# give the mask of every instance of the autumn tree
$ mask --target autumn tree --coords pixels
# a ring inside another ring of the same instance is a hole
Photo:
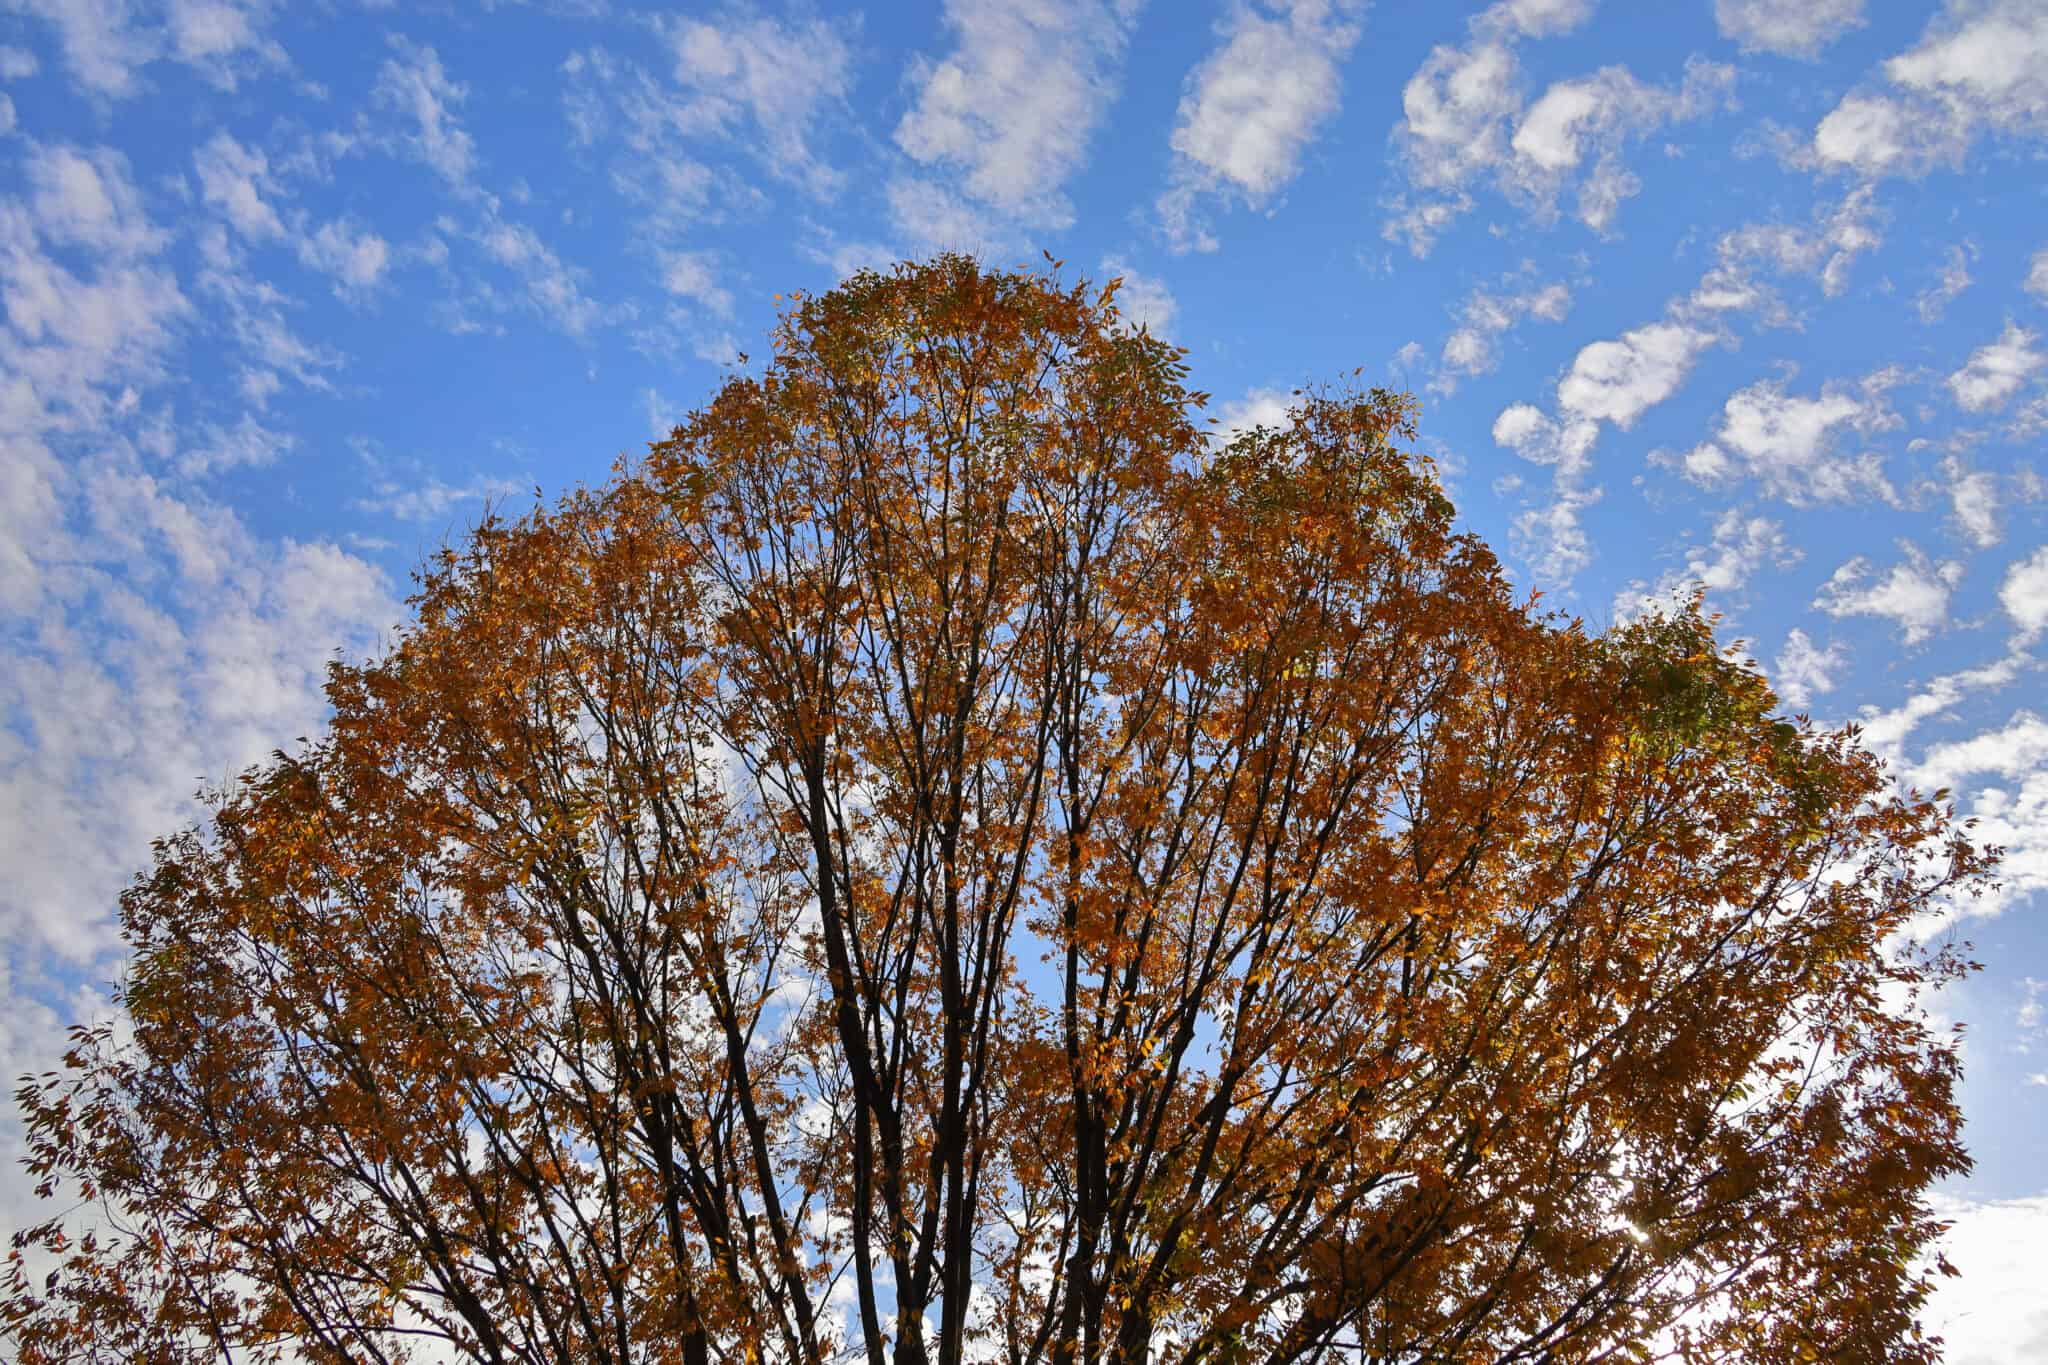
[[[44,1193],[101,1209],[89,1237],[63,1216],[19,1234],[0,1322],[16,1361],[934,1362],[1913,1361],[1937,1358],[1915,1317],[1929,1289],[1930,1183],[1962,1169],[1954,1046],[1915,1002],[1967,964],[1910,947],[1915,915],[1978,886],[1987,867],[1934,802],[1899,793],[1853,735],[1782,718],[1765,681],[1719,645],[1695,608],[1593,634],[1519,596],[1414,453],[1411,400],[1378,389],[1305,392],[1282,424],[1216,438],[1175,348],[1118,320],[1112,292],[942,257],[793,301],[760,377],[741,377],[603,487],[480,529],[422,570],[415,622],[380,660],[332,669],[330,731],[211,796],[208,823],[166,839],[122,901],[125,1030],[82,1030],[63,1067],[18,1092]]]

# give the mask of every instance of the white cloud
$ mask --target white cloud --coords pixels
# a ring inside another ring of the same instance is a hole
[[[1846,650],[1839,645],[1817,646],[1803,630],[1795,628],[1788,632],[1784,647],[1776,657],[1772,682],[1783,704],[1801,712],[1811,706],[1814,697],[1832,691],[1838,674],[1847,662]]]
[[[161,457],[185,477],[274,457],[291,439],[248,418],[233,428],[201,423],[181,451],[144,395],[168,384],[188,301],[158,259],[168,236],[149,221],[122,159],[103,151],[30,147],[27,198],[0,209],[0,372],[22,380],[0,403],[0,598],[18,627],[0,664],[0,810],[0,945],[16,984],[31,978],[19,966],[51,956],[102,967],[113,942],[111,908],[121,884],[147,860],[148,840],[191,818],[194,783],[222,779],[318,723],[327,649],[367,645],[367,628],[393,620],[398,609],[376,569],[330,545],[261,541],[230,511],[175,489],[148,470]],[[52,258],[51,245],[77,253],[70,264]]]
[[[288,196],[263,151],[245,146],[227,132],[218,132],[194,154],[202,201],[215,206],[244,239],[257,243],[287,241],[305,266],[336,278],[336,294],[349,299],[376,287],[391,259],[388,244],[376,233],[333,221],[309,231],[304,212],[280,213],[276,204]]]
[[[277,191],[263,152],[246,148],[228,133],[219,132],[195,153],[195,166],[204,202],[218,206],[233,226],[252,242],[282,238],[286,230],[272,204],[264,197]]]
[[[1958,527],[1969,540],[1979,548],[1988,548],[1997,544],[2001,537],[1997,475],[1984,471],[1967,469],[1958,458],[1952,456],[1943,460],[1942,471],[1951,501],[1952,514]]]
[[[29,209],[40,235],[52,242],[122,259],[152,253],[167,240],[166,234],[148,220],[139,193],[129,175],[126,158],[110,148],[89,149],[32,144],[28,157]]]
[[[1668,398],[1682,383],[1699,353],[1716,340],[1715,333],[1681,323],[1668,321],[1654,323],[1626,332],[1619,339],[1596,342],[1582,348],[1556,390],[1560,408],[1569,414],[1611,422],[1628,430],[1644,411]]]
[[[1601,490],[1583,485],[1599,430],[1596,420],[1582,416],[1569,416],[1562,422],[1526,402],[1509,405],[1496,417],[1491,433],[1495,442],[1523,458],[1552,468],[1552,482],[1547,501],[1527,507],[1511,525],[1511,546],[1530,563],[1539,576],[1554,582],[1566,582],[1592,560],[1592,546],[1581,521],[1584,510],[1600,499]]]
[[[662,440],[668,438],[674,428],[681,423],[685,411],[652,388],[646,388],[642,394],[642,407],[647,418],[650,440]]]
[[[1974,351],[1964,366],[1948,377],[1947,384],[1957,404],[1972,412],[2000,409],[2016,393],[2029,376],[2041,368],[2045,356],[2033,347],[2038,335],[2009,321],[1999,339]]]
[[[988,211],[937,182],[907,176],[890,179],[884,190],[892,224],[911,240],[934,249],[963,251],[973,255],[991,255],[1012,243],[1012,229]]]
[[[454,510],[465,505],[501,501],[531,490],[532,483],[492,476],[478,475],[461,484],[450,484],[434,476],[409,486],[390,479],[380,479],[374,484],[371,496],[356,500],[355,506],[362,510],[387,515],[402,521],[427,523],[442,519]]]
[[[1354,0],[1240,0],[1220,29],[1222,43],[1189,74],[1169,143],[1175,155],[1173,183],[1157,204],[1169,240],[1179,247],[1214,248],[1215,241],[1198,219],[1194,203],[1201,194],[1230,193],[1255,206],[1266,203],[1298,175],[1302,155],[1320,125],[1338,110],[1341,96],[1340,67],[1360,34]]]
[[[1550,500],[1519,512],[1511,528],[1511,545],[1524,557],[1539,578],[1555,583],[1566,583],[1593,560],[1592,545],[1583,525],[1583,511],[1601,499],[1602,490],[1560,481],[1554,486]]]
[[[1499,0],[1476,18],[1474,26],[1484,31],[1539,37],[1560,35],[1576,28],[1590,18],[1598,0]]]
[[[262,28],[269,20],[273,6],[270,0],[171,0],[166,20],[170,52],[175,59],[201,70],[217,87],[233,91],[237,82],[237,58],[246,53],[255,62],[278,67],[288,63],[282,48],[264,36]]]
[[[487,254],[519,276],[525,287],[527,303],[570,335],[581,336],[604,319],[604,310],[584,293],[580,284],[583,272],[567,264],[527,226],[493,217],[480,232],[477,240]]]
[[[1937,1197],[1934,1211],[1953,1225],[1940,1241],[1944,1252],[1961,1273],[1957,1278],[1939,1280],[1923,1314],[1929,1331],[1943,1338],[1946,1365],[2011,1365],[2015,1362],[2048,1359],[2048,1301],[2039,1292],[2040,1267],[2048,1261],[2048,1194],[1992,1202]]]
[[[1136,5],[1095,0],[1039,0],[1027,5],[1008,0],[945,0],[945,19],[957,42],[952,53],[937,63],[921,59],[911,71],[917,99],[896,128],[896,144],[918,163],[940,170],[974,199],[1010,217],[1044,227],[1065,227],[1073,217],[1060,186],[1081,163],[1091,135],[1115,92],[1114,77],[1126,46]]]
[[[1432,391],[1447,394],[1455,391],[1459,378],[1491,372],[1498,364],[1497,339],[1526,317],[1555,323],[1566,317],[1572,301],[1569,289],[1560,282],[1530,289],[1496,292],[1481,287],[1468,296],[1459,310],[1460,324],[1448,337],[1442,349],[1437,373],[1430,385]]]
[[[2030,644],[2048,630],[2048,547],[2042,547],[2029,556],[2014,562],[2008,569],[2000,588],[2000,603],[2018,631],[2018,644]]]
[[[1987,773],[2010,779],[2025,777],[2048,762],[2048,721],[2025,709],[2015,712],[2005,726],[1960,740],[1930,745],[1923,753],[1915,769],[1914,782],[1924,788],[1957,787],[1965,777]]]
[[[1951,710],[1971,693],[2004,687],[2016,679],[2028,658],[2017,652],[1993,665],[1939,678],[1893,711],[1881,713],[1865,707],[1864,742],[1898,773],[1900,783],[1927,793],[1946,788],[1971,824],[1969,835],[1977,846],[2002,848],[1996,885],[1979,896],[1950,905],[1942,917],[1922,927],[1923,937],[1962,916],[1991,916],[2048,892],[2048,721],[2030,709],[2015,710],[2003,724],[1926,746],[1916,761],[1906,762],[1904,740],[1921,722]]]
[[[1713,486],[1746,472],[1769,493],[1793,504],[1850,500],[1871,495],[1888,501],[1895,497],[1878,454],[1864,452],[1850,455],[1837,452],[1844,432],[1868,433],[1894,424],[1896,419],[1883,396],[1895,376],[1883,370],[1854,389],[1832,382],[1811,398],[1787,393],[1781,381],[1760,381],[1727,398],[1716,442],[1683,457],[1684,472],[1695,482]]]
[[[1105,282],[1112,278],[1121,280],[1114,303],[1125,321],[1134,326],[1142,326],[1154,336],[1169,337],[1177,310],[1176,300],[1163,280],[1136,270],[1118,257],[1105,257],[1101,266]]]
[[[1560,422],[1528,403],[1515,403],[1505,408],[1497,416],[1490,433],[1497,444],[1513,450],[1520,456],[1535,463],[1556,467],[1563,476],[1575,476],[1587,468],[1598,433],[1597,422],[1582,417]]]
[[[1730,339],[1720,319],[1735,310],[1759,309],[1769,317],[1784,312],[1755,272],[1762,266],[1783,273],[1820,274],[1825,293],[1838,292],[1851,257],[1878,244],[1870,191],[1864,186],[1817,213],[1813,228],[1750,224],[1724,235],[1716,245],[1717,260],[1693,290],[1668,302],[1664,319],[1582,348],[1558,386],[1553,415],[1523,402],[1503,410],[1492,429],[1496,442],[1553,469],[1552,502],[1521,517],[1518,533],[1548,565],[1582,564],[1590,557],[1590,544],[1579,525],[1579,512],[1600,494],[1584,486],[1602,420],[1627,429],[1649,408],[1668,399],[1682,385],[1702,350]],[[1676,465],[1692,480],[1710,485],[1733,479],[1744,470],[1751,455],[1782,454],[1785,440],[1803,429],[1796,423],[1772,422],[1758,390],[1756,412],[1738,411],[1732,434],[1744,445],[1733,452],[1709,440],[1680,456],[1653,452],[1653,461]],[[1848,462],[1822,462],[1804,470],[1803,496],[1859,484],[1888,491],[1874,456]],[[1872,430],[1894,420],[1880,398],[1901,379],[1898,370],[1884,370],[1860,380],[1856,416],[1833,419]],[[1553,532],[1570,540],[1572,549],[1553,554],[1538,547],[1539,538]],[[1793,453],[1821,450],[1793,445]]]
[[[170,271],[156,259],[167,237],[147,219],[123,158],[104,149],[45,148],[31,144],[27,161],[27,201],[0,207],[0,294],[6,325],[0,332],[0,373],[14,382],[0,387],[0,419],[22,423],[39,441],[48,432],[90,429],[125,404],[124,389],[160,378],[164,359],[193,309]],[[13,450],[1,465],[18,463],[9,476],[26,487],[49,484],[26,454]],[[46,248],[74,248],[93,268],[80,275]],[[17,554],[33,542],[34,523],[24,526]]]
[[[694,18],[669,21],[660,26],[673,56],[675,91],[659,93],[659,116],[679,132],[743,138],[751,143],[760,163],[774,175],[822,194],[835,192],[845,176],[821,160],[812,145],[821,114],[846,100],[852,89],[852,51],[840,24],[818,19],[791,23],[755,15],[723,24]]]
[[[2044,248],[2034,253],[2030,261],[2030,267],[2024,286],[2027,292],[2048,302],[2048,248]]]
[[[1865,746],[1896,768],[1901,766],[1905,740],[1925,721],[1948,712],[1973,693],[1998,690],[2018,678],[2024,657],[2016,654],[1984,666],[1937,677],[1924,688],[1912,694],[1901,705],[1887,711],[1869,706],[1861,708],[1858,721]]]
[[[669,293],[695,301],[719,316],[730,316],[733,302],[731,293],[719,283],[713,254],[703,251],[674,251],[663,253],[661,264],[661,278],[663,286]]]
[[[1715,0],[1715,18],[1721,33],[1739,44],[1743,52],[1767,52],[1803,59],[1815,58],[1821,50],[1864,23],[1864,0]]]
[[[238,468],[267,465],[295,447],[296,441],[292,436],[265,427],[246,413],[234,427],[223,427],[216,423],[202,423],[198,430],[199,439],[176,458],[176,469],[183,476],[196,477]]]
[[[1803,554],[1786,538],[1782,524],[1767,517],[1743,514],[1739,509],[1730,509],[1717,519],[1711,544],[1705,551],[1695,551],[1687,565],[1688,575],[1711,592],[1729,592],[1743,587],[1754,574],[1766,566],[1787,567],[1798,562]]]
[[[1700,351],[1720,338],[1716,333],[1678,321],[1662,321],[1635,328],[1617,339],[1595,342],[1581,349],[1557,387],[1555,417],[1525,403],[1512,404],[1497,416],[1492,432],[1495,442],[1528,459],[1554,468],[1549,502],[1525,511],[1514,524],[1516,543],[1544,577],[1563,582],[1592,559],[1591,544],[1582,527],[1581,512],[1601,497],[1601,489],[1584,485],[1602,420],[1627,430],[1648,408],[1668,398],[1683,381]]]
[[[1425,188],[1450,189],[1463,184],[1508,159],[1509,124],[1523,106],[1519,85],[1519,64],[1510,40],[1476,40],[1467,47],[1436,46],[1403,88],[1403,121],[1395,131],[1395,140],[1407,159],[1410,182]]]
[[[1521,37],[1566,32],[1590,15],[1591,4],[1520,6],[1503,2],[1471,20],[1471,39],[1464,46],[1438,45],[1403,88],[1403,118],[1392,135],[1408,188],[1391,199],[1383,233],[1388,240],[1405,240],[1414,256],[1426,256],[1440,233],[1473,205],[1472,189],[1488,179],[1510,202],[1540,221],[1554,217],[1560,197],[1576,188],[1578,217],[1597,232],[1609,229],[1621,201],[1636,193],[1640,183],[1621,161],[1622,149],[1668,123],[1699,117],[1726,100],[1734,78],[1733,68],[1693,59],[1677,89],[1648,85],[1618,65],[1554,84],[1525,109],[1515,45]]]
[[[1683,312],[1711,317],[1740,312],[1755,312],[1769,325],[1790,325],[1795,317],[1758,272],[1760,267],[1776,274],[1817,276],[1825,296],[1834,297],[1846,288],[1849,268],[1856,256],[1881,244],[1873,188],[1859,185],[1836,204],[1818,210],[1812,227],[1773,223],[1747,224],[1722,235],[1715,244],[1717,264],[1708,270],[1685,303]]]
[[[25,49],[9,45],[0,45],[0,79],[21,80],[34,76],[40,70],[40,64],[35,54]]]
[[[1948,624],[1950,597],[1963,576],[1964,566],[1958,561],[1931,562],[1923,552],[1909,542],[1901,544],[1906,557],[1886,571],[1876,572],[1868,559],[1859,555],[1841,565],[1822,586],[1813,604],[1835,618],[1857,615],[1873,616],[1893,621],[1906,645],[1918,644]]]
[[[1965,243],[1950,246],[1935,283],[1915,298],[1916,311],[1922,322],[1931,323],[1939,319],[1949,303],[1967,289],[1973,281],[1968,267],[1976,254],[1974,244]]]
[[[341,222],[329,222],[311,234],[298,236],[295,245],[301,261],[309,267],[333,276],[337,282],[336,293],[346,297],[372,289],[381,281],[390,261],[388,242],[374,232],[353,228]]]
[[[1821,166],[1839,168],[1870,176],[1923,173],[1936,164],[1958,164],[1981,132],[2033,137],[2048,132],[2048,12],[2034,0],[1951,0],[1947,14],[1936,20],[1915,47],[1884,62],[1888,91],[1862,91],[1845,97],[1815,128],[1812,155]]]
[[[221,303],[225,316],[217,315],[242,350],[248,366],[242,373],[243,396],[259,406],[280,389],[284,376],[311,390],[331,391],[334,385],[326,372],[342,367],[346,357],[330,346],[304,341],[286,322],[283,310],[289,301],[277,289],[252,277],[243,256],[223,226],[210,223],[198,233],[203,266],[197,278],[201,291]]]
[[[138,5],[129,0],[10,0],[9,8],[41,17],[54,27],[65,64],[79,88],[95,97],[126,98],[143,89],[142,70],[157,60],[172,60],[192,67],[217,88],[232,91],[248,69],[286,65],[285,52],[262,32],[275,6],[268,0],[171,0],[161,9],[162,23],[150,22],[155,6]]]
[[[1583,165],[1592,164],[1579,186],[1578,215],[1587,226],[1603,233],[1611,224],[1621,200],[1638,193],[1640,182],[1619,161],[1624,143],[1641,139],[1666,123],[1700,117],[1726,98],[1734,79],[1733,68],[1695,60],[1688,64],[1683,84],[1675,91],[1644,84],[1619,65],[1602,68],[1591,76],[1554,83],[1525,111],[1510,141],[1512,189],[1546,213]]]
[[[1996,887],[1973,899],[1951,906],[1951,915],[1993,916],[2048,891],[2048,724],[2025,710],[2016,712],[2004,726],[1959,741],[1932,746],[1910,779],[1920,790],[1954,789],[1962,780],[1976,774],[1992,774],[1957,805],[1973,823],[1969,836],[1979,845],[2002,848]]]
[[[1288,391],[1272,387],[1254,387],[1239,398],[1225,402],[1221,407],[1218,424],[1211,438],[1216,444],[1225,445],[1253,428],[1264,427],[1285,429],[1289,424],[1290,395]]]
[[[397,55],[383,61],[372,96],[378,105],[396,110],[412,124],[398,142],[413,157],[432,169],[454,188],[467,189],[477,162],[473,139],[459,124],[454,108],[467,100],[467,87],[449,79],[435,50],[395,36],[389,40]]]
[[[1689,599],[1696,589],[1709,594],[1728,594],[1740,590],[1754,574],[1768,566],[1789,567],[1804,556],[1786,537],[1781,522],[1730,508],[1716,520],[1709,545],[1693,547],[1682,570],[1666,573],[1648,588],[1638,580],[1615,597],[1616,619],[1627,619],[1647,613],[1663,613]]]

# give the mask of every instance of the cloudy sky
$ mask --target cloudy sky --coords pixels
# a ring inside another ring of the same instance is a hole
[[[1499,547],[1519,581],[1602,626],[1701,584],[1788,703],[1826,722],[1858,722],[1904,782],[1947,788],[2007,855],[2003,890],[1930,931],[1969,938],[1988,968],[1942,1002],[1966,1033],[1975,1174],[1943,1191],[1963,1280],[1937,1301],[1953,1361],[2048,1359],[2048,1310],[2033,1278],[2048,1255],[2048,539],[2048,160],[2048,0],[1503,0],[1487,9],[1380,0],[931,0],[856,8],[778,0],[647,10],[607,4],[0,0],[0,998],[0,1060],[8,1077],[49,1065],[117,968],[112,902],[155,836],[191,818],[190,793],[318,727],[323,660],[373,650],[400,619],[408,569],[492,501],[517,506],[591,480],[706,397],[743,350],[763,351],[777,291],[827,288],[848,270],[950,246],[1124,282],[1123,304],[1180,344],[1225,422],[1277,412],[1291,387],[1353,369],[1424,399],[1423,430],[1469,525]],[[0,1224],[17,1225],[28,1205],[12,1114],[0,1121]]]

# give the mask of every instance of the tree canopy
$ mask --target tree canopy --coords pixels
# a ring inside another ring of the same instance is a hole
[[[332,667],[330,730],[210,796],[207,823],[167,838],[122,901],[125,1026],[81,1030],[64,1066],[19,1090],[43,1191],[103,1208],[88,1234],[66,1214],[17,1235],[0,1323],[17,1361],[891,1362],[1695,1361],[1934,1360],[1915,1318],[1932,1282],[1930,1184],[1963,1169],[1955,1045],[1918,1003],[1967,964],[1902,932],[1917,915],[1980,884],[1989,866],[1935,798],[1900,793],[1855,736],[1793,719],[1694,606],[1595,634],[1518,593],[1416,454],[1412,399],[1350,386],[1301,393],[1282,423],[1218,437],[1177,349],[1119,319],[1110,290],[943,256],[790,302],[771,356],[600,487],[480,528],[422,569],[413,622],[380,659]]]

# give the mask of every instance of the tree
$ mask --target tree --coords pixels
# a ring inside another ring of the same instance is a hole
[[[100,1201],[112,1226],[73,1242],[61,1217],[18,1237],[1,1319],[19,1361],[954,1362],[1573,1360],[1933,1360],[1914,1318],[1931,1284],[1929,1184],[1962,1169],[1954,1044],[1914,1003],[1969,964],[1901,933],[1917,913],[1979,885],[1989,867],[1934,801],[1898,794],[1854,735],[1778,718],[1767,683],[1717,644],[1697,608],[1595,634],[1519,598],[1414,455],[1411,400],[1380,390],[1303,393],[1283,424],[1211,441],[1177,349],[1118,321],[1112,293],[945,257],[793,301],[762,376],[730,378],[712,403],[601,488],[477,530],[422,571],[414,623],[381,660],[331,670],[332,730],[212,795],[209,824],[167,839],[122,902],[129,1036],[82,1029],[63,1069],[19,1091],[42,1189]]]

